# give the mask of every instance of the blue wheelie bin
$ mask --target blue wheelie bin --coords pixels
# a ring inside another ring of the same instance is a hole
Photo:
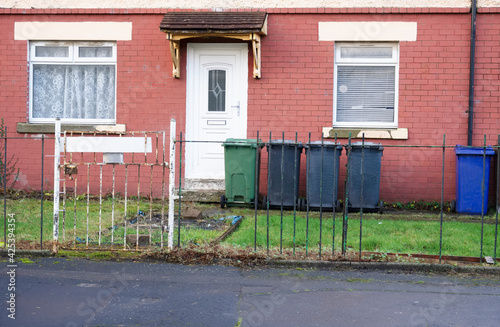
[[[477,214],[486,214],[488,206],[488,198],[489,180],[490,166],[492,157],[495,153],[491,147],[483,147],[469,148],[458,145],[455,149],[456,157],[456,211],[460,213]],[[484,174],[484,190],[483,187],[483,172]],[[484,162],[484,171],[483,169]]]

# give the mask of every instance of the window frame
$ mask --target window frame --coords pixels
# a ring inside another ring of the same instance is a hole
[[[90,41],[29,41],[29,48],[28,60],[29,72],[29,116],[28,120],[30,124],[39,124],[54,123],[56,118],[33,118],[33,81],[34,83],[33,74],[34,70],[33,66],[38,64],[43,65],[75,65],[73,66],[93,65],[114,66],[114,82],[115,80],[113,118],[111,119],[91,119],[61,118],[61,122],[65,124],[98,125],[112,125],[116,124],[117,90],[117,42],[102,41],[98,42]],[[68,57],[36,57],[36,46],[58,46],[63,47],[67,46],[69,48]],[[103,47],[112,47],[112,53],[111,57],[79,57],[79,48],[84,46]]]
[[[399,42],[335,42],[334,47],[334,67],[333,112],[333,127],[346,128],[398,128],[399,77],[399,55],[400,51],[399,46]],[[374,67],[395,67],[395,71],[394,118],[393,122],[337,122],[338,74],[338,66],[350,66],[357,67],[361,66]],[[344,47],[388,47],[392,48],[392,56],[390,59],[386,58],[356,58],[352,59],[346,58],[341,58],[341,49]]]

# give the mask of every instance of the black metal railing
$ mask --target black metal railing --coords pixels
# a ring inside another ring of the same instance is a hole
[[[364,178],[374,172],[364,164],[369,160],[370,145],[362,136],[358,144],[353,144],[353,138],[343,139],[342,150],[346,150],[346,155],[339,155],[339,160],[330,160],[331,145],[322,137],[314,142],[310,133],[306,142],[300,142],[297,133],[292,134],[291,140],[287,140],[284,132],[275,136],[269,132],[267,141],[260,140],[261,132],[256,132],[255,182],[254,202],[249,204],[253,211],[253,245],[246,244],[255,251],[264,251],[268,256],[273,248],[281,254],[289,250],[295,258],[299,249],[309,258],[312,254],[321,259],[355,254],[360,260],[367,247],[363,244],[366,234],[374,232],[365,225],[367,211],[382,211],[387,204],[367,206],[366,190],[373,186]],[[412,183],[417,179],[422,185],[413,184],[410,188],[419,187],[429,192],[429,200],[436,200],[438,204],[433,219],[439,221],[439,234],[434,241],[439,246],[435,254],[442,261],[446,227],[445,210],[449,209],[453,183],[453,166],[455,162],[449,153],[458,147],[447,143],[444,135],[442,145],[398,145],[391,141],[381,145],[392,159],[409,155],[408,171],[402,172],[403,163],[393,167],[382,159],[380,178],[380,198],[401,189],[401,183]],[[9,137],[5,135],[0,140],[2,147],[3,163],[3,248],[7,247],[9,205],[7,200],[11,197],[9,184],[20,177],[5,178],[8,174],[9,157],[19,157],[22,164],[21,175],[27,170],[26,162],[33,161],[33,154],[40,154],[39,166],[30,166],[29,185],[14,184],[13,189],[36,190],[39,186],[34,184],[33,171],[40,171],[40,215],[30,218],[31,225],[39,230],[39,240],[32,239],[42,250],[44,242],[51,239],[44,226],[48,221],[44,212],[51,197],[47,192],[47,179],[46,150],[53,146],[53,137],[40,136],[27,139],[23,137]],[[478,222],[481,226],[478,245],[478,256],[481,263],[485,256],[485,225],[494,225],[494,240],[488,239],[488,252],[497,261],[499,196],[500,182],[500,134],[497,145],[487,145],[485,136],[481,151],[480,194],[474,201],[481,202]],[[99,200],[103,198],[103,182],[112,183],[112,211],[115,211],[115,181],[125,179],[125,185],[132,183],[131,179],[137,177],[137,219],[141,214],[140,200],[143,196],[149,207],[149,246],[163,245],[163,234],[166,230],[163,214],[165,208],[164,197],[161,201],[161,243],[152,242],[153,183],[157,182],[153,174],[153,167],[160,167],[157,173],[163,194],[165,189],[165,153],[153,154],[153,161],[148,164],[151,169],[146,171],[147,191],[141,193],[140,168],[143,163],[135,162],[123,165],[126,172],[120,175],[114,170],[102,178],[102,166],[98,165],[100,169],[99,186]],[[176,236],[176,246],[180,247],[191,242],[181,238],[185,145],[189,143],[225,143],[218,141],[204,141],[186,140],[181,132],[176,142],[178,168],[176,182],[178,188]],[[89,218],[90,183],[95,181],[89,172],[90,166],[96,164],[95,155],[92,163],[81,164],[87,170],[86,191],[77,193],[77,178],[74,179],[73,193],[64,185],[63,205],[69,193],[68,203],[72,202],[74,218],[81,200]],[[109,228],[112,236],[118,223],[110,226],[99,225],[99,241],[90,239],[88,234],[82,239],[72,231],[73,248],[80,241],[84,244],[108,245],[123,242],[123,248],[128,249],[126,237],[129,220],[133,219],[124,212],[124,237],[101,242],[100,236]],[[483,205],[488,196],[487,180],[495,180],[494,213],[485,221],[486,212]],[[496,172],[490,178],[488,149],[495,149],[496,166],[491,171]],[[349,232],[355,228],[349,225],[353,215],[359,222],[359,231],[354,240]],[[139,250],[139,225],[135,225],[136,244],[134,248]],[[356,149],[357,153],[359,171],[355,170],[352,155]],[[423,198],[420,192],[417,198],[402,193],[401,198],[419,200]],[[127,169],[129,165],[137,167],[138,172],[133,176]],[[81,165],[70,156],[63,161],[70,166],[74,162]],[[269,148],[267,155],[261,153],[260,149],[262,144]],[[335,147],[340,143],[336,136],[329,140]],[[318,158],[312,159],[311,154],[315,146],[318,151]],[[313,172],[311,160],[316,160],[317,170]],[[157,146],[163,149],[165,141],[156,141]],[[353,200],[358,201],[357,209],[349,205]],[[275,225],[271,219],[273,215],[279,216]],[[301,159],[302,148],[306,149],[305,159]],[[305,228],[298,228],[298,221],[304,222]],[[271,239],[276,236],[278,240],[275,246]],[[350,186],[354,175],[357,184]],[[260,187],[260,182],[267,182],[265,187]],[[397,196],[392,194],[391,198],[398,202]],[[431,160],[433,165],[423,167]],[[299,168],[302,160],[306,167]],[[430,172],[434,180],[427,179]],[[131,195],[125,192],[125,199]],[[325,194],[332,198],[325,200]],[[290,234],[284,230],[290,227]],[[317,189],[311,189],[313,183]]]
[[[323,183],[323,175],[327,169],[337,169],[335,160],[329,165],[324,164],[325,148],[325,141],[322,137],[319,145],[320,149],[319,190],[314,196],[308,186],[312,177],[309,171],[311,157],[307,154],[305,174],[306,184],[305,190],[301,188],[302,193],[306,196],[295,199],[291,202],[284,198],[288,187],[292,184],[293,190],[290,194],[295,194],[299,187],[296,174],[290,175],[286,165],[285,146],[293,148],[292,165],[294,171],[300,163],[300,159],[296,152],[304,145],[308,149],[313,143],[310,136],[306,144],[299,143],[296,132],[293,141],[285,141],[285,133],[281,133],[279,140],[273,140],[273,135],[271,131],[266,146],[281,145],[281,156],[274,157],[269,152],[266,162],[259,166],[259,159],[255,163],[256,176],[263,175],[267,169],[267,188],[260,188],[263,195],[263,204],[259,206],[259,179],[255,178],[255,186],[253,251],[263,249],[268,255],[272,247],[270,239],[270,235],[279,235],[279,244],[277,250],[282,255],[284,248],[284,218],[288,211],[292,217],[292,243],[291,250],[294,256],[298,247],[296,242],[297,230],[297,220],[299,214],[305,214],[305,246],[300,247],[305,251],[306,258],[310,255],[312,241],[309,234],[314,227],[310,225],[312,209],[310,205],[312,196],[319,197],[319,206],[313,209],[318,212],[319,220],[317,246],[317,255],[321,259],[325,250],[324,245],[324,234],[325,205],[323,201],[324,188]],[[348,251],[348,243],[349,219],[353,209],[348,205],[354,196],[358,196],[357,201],[361,204],[357,209],[359,218],[359,238],[357,255],[361,260],[363,251],[363,224],[366,211],[383,211],[383,202],[377,207],[367,207],[364,195],[367,187],[364,176],[374,172],[368,172],[364,163],[368,146],[363,135],[360,144],[353,145],[351,136],[343,146],[347,152],[347,157],[345,161],[344,187],[343,194],[334,190],[333,195],[333,208],[331,215],[328,219],[332,219],[331,236],[332,242],[330,255],[339,254],[344,257]],[[379,144],[389,151],[395,152],[404,150],[409,151],[426,150],[433,151],[432,157],[434,162],[438,162],[436,150],[441,152],[440,166],[435,165],[439,170],[440,180],[438,193],[440,194],[438,212],[437,216],[439,220],[439,239],[434,240],[439,244],[438,256],[441,263],[443,254],[443,229],[447,227],[444,222],[445,200],[445,187],[451,184],[449,170],[453,162],[445,153],[458,147],[454,145],[446,145],[446,137],[443,135],[443,145],[407,145]],[[353,195],[348,185],[352,167],[350,157],[354,146],[360,147],[360,166],[358,191]],[[497,151],[495,210],[495,223],[493,258],[497,259],[498,221],[498,200],[500,168],[499,151]],[[484,203],[487,192],[485,188],[486,178],[488,174],[486,162],[486,149],[494,149],[498,150],[499,146],[486,146],[486,137],[482,150],[482,174],[480,202]],[[339,200],[343,202],[342,219],[341,247],[338,251],[335,246],[337,214],[336,205]],[[485,210],[481,204],[480,222],[481,226],[481,232],[478,256],[481,263],[484,257],[483,248],[484,238]],[[278,175],[280,195],[277,201],[273,201],[270,188],[275,187],[272,174]],[[259,220],[265,217],[264,242],[258,241],[258,237],[262,232],[258,230]],[[182,167],[182,144],[202,142],[182,139],[182,133],[180,139],[176,141],[181,147],[179,158]],[[276,227],[270,221],[270,212],[275,209],[280,218]],[[182,246],[180,222],[177,226],[177,246]],[[179,169],[179,195],[182,195],[182,171]],[[280,171],[273,171],[273,160],[279,160]],[[380,187],[383,194],[387,194],[386,183],[382,182]],[[333,185],[337,184],[341,178],[333,173]],[[179,220],[183,196],[179,196]],[[256,158],[261,158],[260,152],[256,146]],[[391,168],[382,165],[382,173]],[[420,171],[421,176],[427,176],[428,171]],[[338,140],[336,135],[333,142],[337,144]],[[256,132],[258,140],[260,132]],[[210,143],[224,143],[214,141]],[[448,200],[448,211],[450,205]]]

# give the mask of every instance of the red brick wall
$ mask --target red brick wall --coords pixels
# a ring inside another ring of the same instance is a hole
[[[310,132],[313,141],[321,138],[322,128],[332,125],[333,96],[334,42],[318,42],[318,21],[401,21],[418,22],[417,42],[400,42],[399,101],[399,128],[408,128],[409,140],[368,140],[386,145],[382,162],[381,198],[387,201],[440,200],[441,190],[442,150],[433,148],[404,149],[390,146],[409,145],[441,145],[446,134],[446,145],[467,144],[467,130],[469,71],[470,14],[449,9],[434,13],[384,13],[377,11],[371,13],[331,11],[321,14],[311,12],[298,14],[272,11],[268,18],[268,35],[262,38],[262,80],[253,79],[249,70],[248,111],[248,137],[254,138],[259,130],[261,139],[268,140],[270,130],[274,139],[281,138],[281,132],[285,131],[285,139],[294,139],[297,131],[299,141],[307,142]],[[176,118],[178,131],[184,131],[186,86],[185,79],[186,41],[181,42],[181,79],[172,78],[170,52],[165,36],[158,27],[162,17],[161,12],[111,15],[100,14],[36,15],[2,15],[0,22],[3,33],[0,43],[0,58],[3,64],[0,70],[0,107],[11,136],[32,137],[15,133],[17,122],[27,122],[27,41],[13,41],[14,21],[130,21],[134,24],[132,41],[118,41],[117,123],[126,124],[128,130],[164,130],[168,133],[170,118]],[[478,14],[474,138],[474,145],[482,145],[483,134],[487,134],[487,144],[497,144],[499,109],[500,20],[498,13]],[[39,164],[39,141],[10,141],[9,146],[29,150],[20,156],[19,167],[26,177],[28,187],[39,189]],[[452,149],[447,149],[445,165],[445,201],[455,198],[455,156]],[[261,192],[266,190],[265,168],[267,155],[264,149]],[[305,160],[303,156],[301,182],[305,185]],[[49,176],[52,169],[50,160],[46,165],[46,172]],[[46,150],[51,150],[50,142],[46,142]],[[345,151],[341,162],[345,165]],[[342,177],[346,167],[341,166]],[[253,57],[249,55],[249,68]]]
[[[473,145],[483,145],[485,136],[487,145],[497,145],[500,132],[500,31],[500,12],[497,7],[496,12],[492,10],[481,13],[477,16],[476,39],[475,83],[474,120],[474,126]],[[496,183],[496,160],[493,159],[490,183],[490,205],[494,204],[494,198]]]
[[[41,140],[29,140],[37,135],[15,133],[18,122],[27,122],[28,112],[28,88],[27,41],[14,41],[14,22],[27,21],[133,21],[132,41],[117,41],[117,124],[126,124],[127,131],[166,131],[168,140],[170,119],[174,118],[180,126],[184,126],[185,98],[185,79],[176,80],[172,78],[171,71],[170,49],[164,33],[159,31],[159,23],[164,15],[158,13],[149,15],[3,15],[0,22],[3,33],[0,45],[0,58],[4,64],[0,69],[0,79],[2,86],[0,91],[1,115],[5,120],[9,137],[24,137],[28,140],[8,140],[8,150],[14,152],[19,159],[17,166],[21,172],[21,181],[15,186],[27,189],[40,189]],[[53,157],[45,157],[45,169],[46,189],[52,189]],[[150,172],[148,167],[141,170],[141,189],[149,195],[150,186]],[[79,193],[86,192],[86,168],[81,166],[79,172],[80,180],[78,185]],[[92,172],[91,183],[92,193],[99,194],[99,170]],[[111,192],[111,174],[104,169],[104,193]],[[47,140],[45,144],[46,154],[53,155],[53,140]],[[155,181],[162,178],[162,169],[155,168],[154,173]],[[161,182],[155,182],[154,188],[157,195],[161,190]],[[129,187],[137,194],[137,186],[131,183]],[[129,168],[131,178],[136,174],[136,169]],[[168,144],[166,157],[168,162]],[[119,190],[123,192],[123,184]],[[47,137],[54,137],[50,133]]]
[[[498,14],[478,14],[477,25],[476,51],[475,90],[474,127],[475,131],[474,136],[474,145],[482,145],[484,141],[484,134],[486,134],[487,144],[496,144],[498,141],[498,135],[500,132],[500,39],[500,15]]]
[[[400,42],[399,127],[408,129],[409,139],[404,141],[372,140],[366,141],[395,145],[441,145],[446,134],[446,145],[467,144],[467,126],[469,62],[470,15],[464,14],[402,14],[387,15],[331,14],[319,15],[309,14],[297,15],[285,14],[269,16],[269,35],[263,38],[263,79],[250,83],[249,110],[250,114],[249,125],[251,136],[255,137],[255,130],[259,129],[267,140],[269,130],[276,132],[286,131],[285,139],[293,139],[296,130],[301,141],[306,142],[310,131],[313,142],[321,138],[322,127],[331,126],[333,102],[333,62],[334,42],[318,42],[318,21],[416,21],[418,25],[417,42]],[[440,199],[441,190],[442,151],[433,149],[403,149],[386,147],[383,158],[381,197],[388,201],[406,201],[424,199]],[[445,183],[446,199],[450,200],[454,197],[455,171],[455,159],[452,151],[447,150]]]

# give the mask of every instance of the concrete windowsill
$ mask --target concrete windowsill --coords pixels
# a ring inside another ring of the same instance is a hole
[[[362,138],[364,133],[365,139],[385,139],[408,140],[408,128],[386,129],[355,129],[341,128],[323,127],[323,134],[324,138],[334,138],[337,132],[337,138],[341,139],[350,137],[349,136],[351,133],[351,138],[356,139]]]
[[[88,125],[66,124],[61,124],[61,131],[86,132],[99,132],[122,133],[126,132],[126,124],[106,125]],[[54,134],[54,124],[37,124],[21,123],[17,123],[17,132],[20,133],[45,134]]]

